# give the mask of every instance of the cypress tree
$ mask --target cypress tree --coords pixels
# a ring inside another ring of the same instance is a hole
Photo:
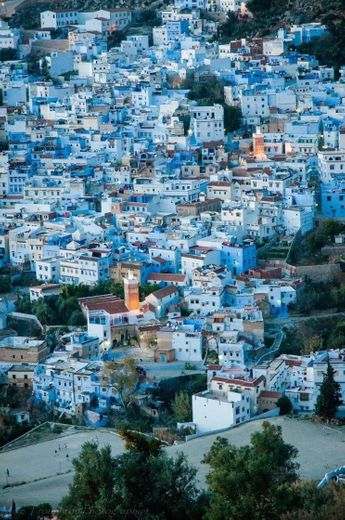
[[[11,515],[11,520],[15,520],[16,516],[16,505],[14,500],[12,500]]]
[[[322,384],[321,384],[319,396],[318,396],[315,409],[316,414],[322,418],[328,420],[334,418],[338,407],[341,403],[340,392],[340,385],[335,381],[334,376],[335,372],[330,363],[328,358],[327,370],[324,375]]]

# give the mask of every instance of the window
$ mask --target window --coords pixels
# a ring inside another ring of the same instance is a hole
[[[303,401],[309,401],[309,394],[307,393],[300,393],[300,400]]]

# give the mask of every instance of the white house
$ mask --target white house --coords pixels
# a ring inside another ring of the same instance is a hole
[[[263,42],[263,54],[267,56],[279,56],[283,54],[285,49],[285,43],[283,39],[275,38],[277,39],[264,39]]]
[[[47,10],[40,13],[41,29],[56,29],[70,25],[76,25],[78,22],[78,11],[74,10],[57,10],[55,11]]]
[[[95,285],[101,281],[106,280],[109,276],[109,262],[108,258],[97,257],[89,256],[85,254],[85,255],[76,256],[71,258],[67,258],[60,261],[60,282],[73,285],[82,284],[91,285]]]
[[[42,68],[44,60],[46,61],[49,72],[51,76],[56,76],[72,71],[74,68],[73,52],[69,51],[63,51],[59,52],[55,51],[46,56],[39,61]]]
[[[18,47],[18,43],[20,35],[18,30],[14,29],[0,29],[0,49],[15,49]]]
[[[216,0],[216,4],[218,9],[222,12],[225,13],[229,13],[227,12],[231,11],[235,12],[240,10],[241,9],[241,5],[243,2],[243,0]]]
[[[217,104],[212,106],[193,106],[191,109],[191,122],[190,127],[195,137],[198,142],[223,141],[224,139],[224,108],[220,105]]]
[[[58,282],[60,279],[60,262],[64,257],[54,257],[52,258],[43,258],[39,260],[36,260],[35,265],[35,273],[36,279],[45,282]]]
[[[174,4],[176,8],[183,10],[184,9],[190,9],[188,10],[195,9],[205,9],[207,4],[207,0],[174,0]]]
[[[318,163],[320,179],[322,182],[327,183],[332,181],[334,177],[343,176],[345,172],[345,152],[336,150],[323,150],[318,153]]]
[[[191,282],[193,275],[193,270],[202,268],[208,265],[219,266],[221,265],[221,253],[218,249],[206,248],[196,246],[192,250],[194,254],[186,253],[181,254],[181,272],[186,275],[186,277],[189,283]]]
[[[52,296],[57,296],[60,294],[61,290],[61,286],[58,284],[44,284],[42,285],[34,286],[29,288],[29,294],[31,303],[32,302],[36,301],[42,298],[46,298]]]
[[[172,337],[172,346],[175,351],[175,359],[179,361],[194,362],[200,362],[202,359],[202,336],[200,332],[196,332],[189,330],[183,330],[179,329],[173,332]]]
[[[157,317],[161,317],[165,315],[168,310],[169,306],[176,304],[179,300],[179,292],[177,288],[171,285],[158,289],[146,297],[145,302],[149,304],[153,308],[155,313]]]
[[[189,311],[199,316],[206,316],[221,308],[223,306],[224,296],[224,289],[221,285],[220,287],[208,287],[204,288],[198,287],[194,287],[191,289],[185,291],[185,301]]]
[[[248,359],[249,352],[252,350],[252,345],[251,345],[243,339],[240,339],[239,331],[235,330],[227,330],[220,333],[218,339],[218,343],[219,363],[223,365],[232,366],[245,366]]]
[[[269,107],[269,100],[268,93],[254,90],[245,91],[240,95],[241,103],[241,109],[243,117],[248,118],[256,116],[260,118],[268,117],[270,112]]]
[[[193,422],[195,423],[197,433],[202,433],[215,431],[225,429],[243,422],[250,418],[250,399],[248,393],[244,391],[218,391],[210,389],[193,395],[192,400]]]
[[[293,206],[289,208],[283,208],[282,213],[282,224],[285,228],[288,234],[294,234],[300,231],[302,235],[303,235],[310,231],[314,228],[314,217],[315,213],[312,207],[308,208],[304,207]]]

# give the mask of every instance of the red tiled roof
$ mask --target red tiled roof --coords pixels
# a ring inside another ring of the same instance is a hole
[[[261,382],[265,380],[265,376],[263,376],[258,377],[260,378],[247,380],[243,379],[233,379],[220,377],[216,376],[217,377],[212,378],[212,381],[217,381],[227,383],[235,386],[252,387],[257,387]]]
[[[231,185],[231,183],[227,181],[212,181],[214,182],[210,182],[208,186],[211,187],[215,186],[218,187],[230,187]]]
[[[194,254],[183,253],[181,256],[184,258],[189,258],[197,260],[202,262],[203,260],[204,262],[204,257],[202,256],[192,255]]]
[[[124,300],[112,295],[100,295],[102,296],[97,296],[81,298],[77,301],[82,305],[90,311],[98,310],[100,311],[104,310],[110,314],[117,314],[128,313],[129,311],[125,304]]]
[[[286,359],[284,361],[286,365],[291,366],[301,366],[302,362],[300,360]]]
[[[47,283],[49,284],[44,284],[36,286],[34,286],[30,287],[30,290],[39,291],[43,291],[51,289],[58,288],[60,287],[60,284],[51,284]]]
[[[156,257],[152,257],[152,261],[155,261],[156,263],[163,264],[167,262],[167,260],[162,258],[158,256]]]
[[[154,297],[158,299],[162,299],[167,296],[171,295],[175,293],[178,293],[178,291],[175,287],[171,286],[167,286],[167,287],[162,288],[152,293],[151,293]]]
[[[199,251],[203,253],[207,253],[214,250],[210,247],[206,247],[195,245],[196,246],[192,246],[191,245],[190,250],[197,251]]]
[[[260,392],[259,397],[268,398],[278,398],[278,399],[283,395],[279,392],[272,391],[264,390]]]
[[[168,273],[152,273],[148,276],[148,280],[153,281],[169,281],[184,282],[186,277],[182,274]]]

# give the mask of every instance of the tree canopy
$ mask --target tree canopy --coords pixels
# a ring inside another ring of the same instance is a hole
[[[139,376],[134,358],[125,358],[122,362],[118,363],[112,362],[112,361],[105,363],[103,370],[103,378],[106,383],[114,386],[115,392],[121,404],[124,408],[128,407],[132,400],[138,384]]]
[[[221,104],[224,109],[224,128],[226,132],[232,132],[239,129],[241,125],[241,118],[242,116],[240,108],[236,106],[230,106],[225,103],[224,94],[224,88],[227,84],[212,73],[200,75],[193,73],[189,73],[183,85],[183,88],[189,88],[188,99],[196,101],[200,105],[206,105]]]
[[[176,393],[175,397],[171,405],[172,410],[175,416],[177,422],[184,422],[192,420],[192,413],[191,396],[186,392],[181,391]]]
[[[245,520],[249,518],[253,520],[276,519],[284,512],[289,510],[295,502],[297,497],[292,485],[297,479],[297,472],[298,466],[295,460],[297,453],[296,448],[284,442],[280,427],[264,421],[262,431],[256,432],[251,436],[251,444],[240,448],[230,445],[226,439],[218,437],[204,461],[210,465],[211,469],[207,479],[211,496],[210,507],[206,516],[208,520],[222,520],[226,518],[233,520]]]
[[[100,520],[106,518],[107,514],[111,515],[117,505],[117,497],[114,491],[115,482],[114,461],[111,455],[111,450],[110,445],[99,449],[95,442],[86,442],[83,446],[79,458],[73,460],[75,474],[73,482],[70,486],[69,493],[62,501],[60,505],[60,515],[63,520]]]
[[[15,503],[13,501],[11,515],[11,520],[40,520],[53,517],[52,512],[52,508],[50,504],[46,503],[42,503],[36,506],[29,505],[22,507],[16,511]]]
[[[133,432],[122,432],[128,451],[117,457],[111,457],[110,447],[99,448],[96,443],[88,442],[82,448],[79,458],[73,461],[75,472],[74,480],[67,495],[60,504],[60,515],[62,520],[116,520],[120,519],[135,520],[139,517],[145,520],[155,520],[196,519],[201,517],[203,504],[202,495],[197,489],[195,480],[196,470],[189,466],[184,455],[180,454],[175,458],[171,458],[162,450],[158,441]]]
[[[287,396],[282,396],[277,402],[277,406],[279,407],[280,411],[280,415],[284,415],[289,414],[292,410],[292,404],[290,400]]]

